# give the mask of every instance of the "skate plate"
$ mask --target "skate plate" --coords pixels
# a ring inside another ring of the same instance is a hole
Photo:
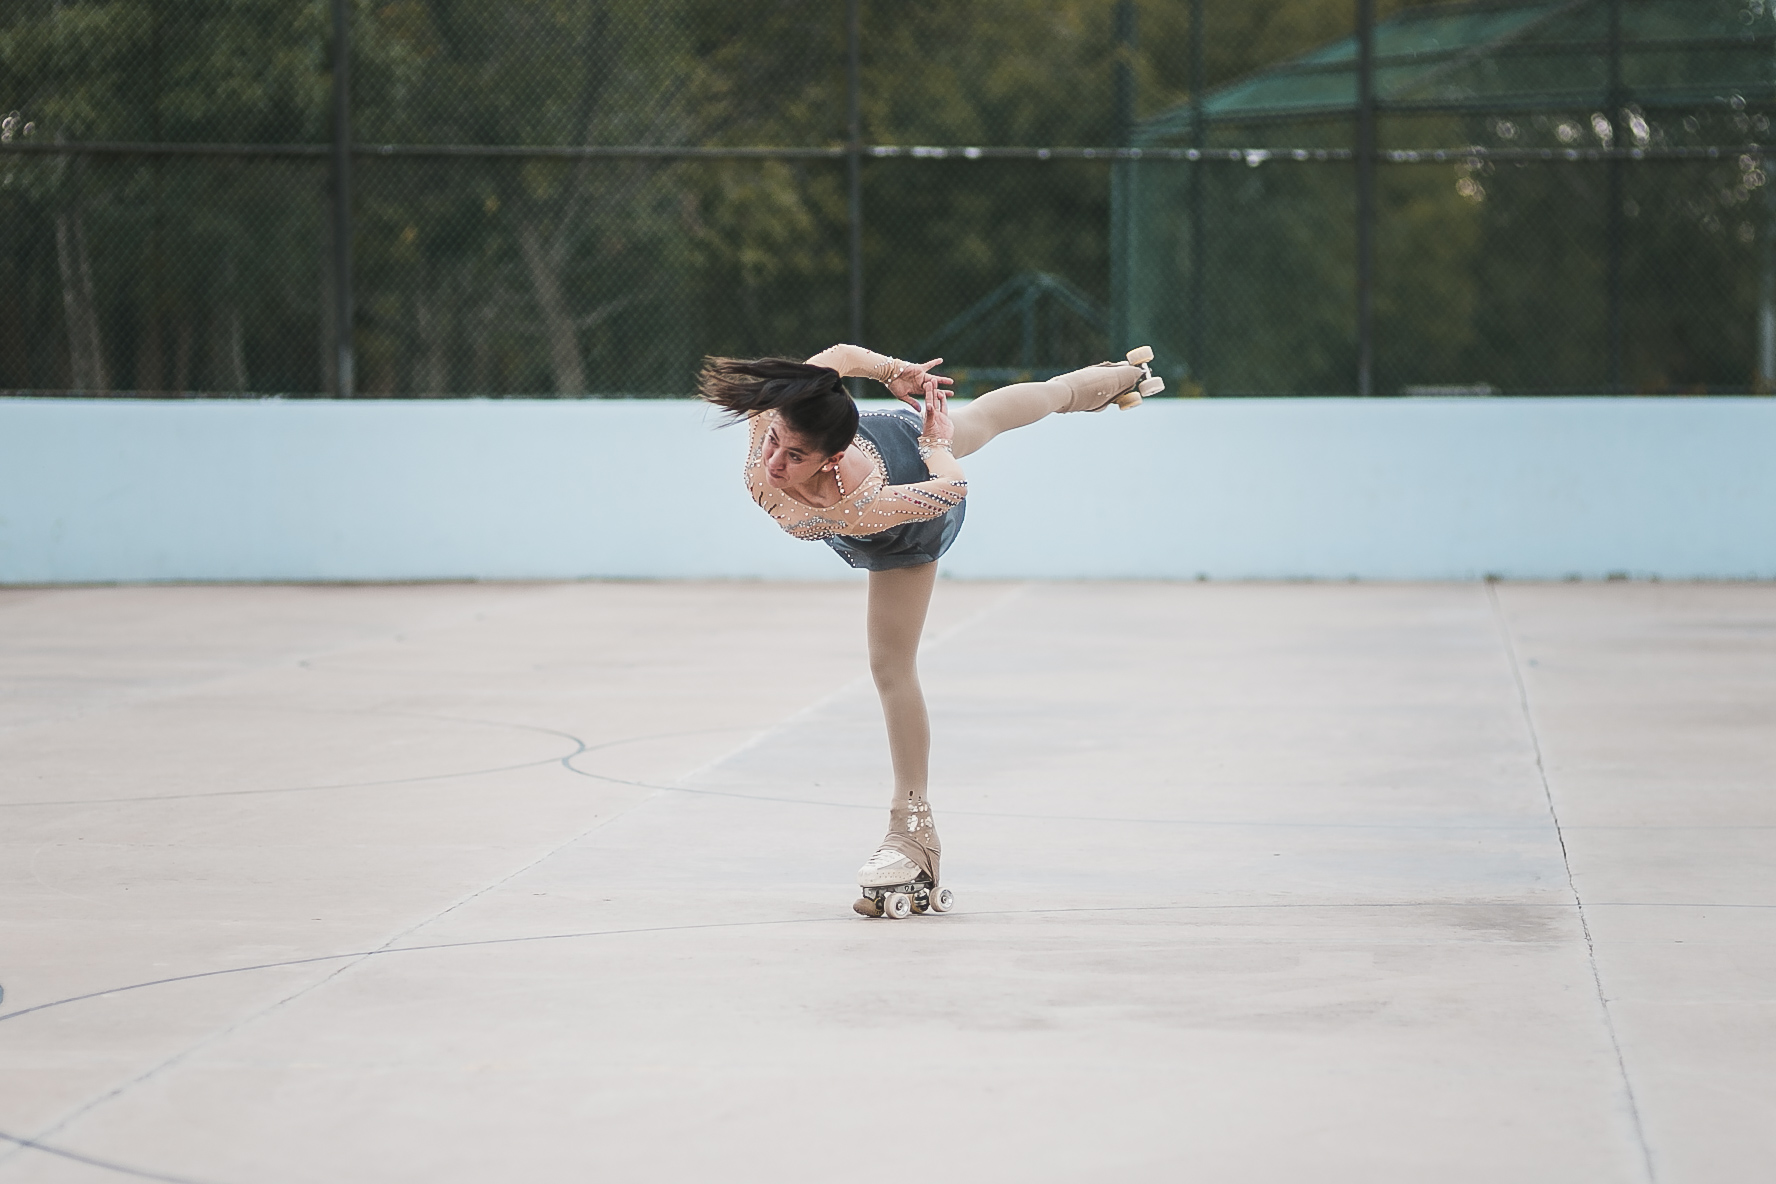
[[[1166,388],[1163,379],[1152,374],[1150,364],[1155,354],[1150,346],[1141,346],[1130,350],[1125,355],[1127,363],[1138,366],[1142,375],[1135,388],[1113,397],[1095,410],[1101,412],[1112,406],[1124,411],[1136,409],[1144,399],[1158,394]],[[1102,365],[1113,365],[1107,362]]]
[[[954,894],[949,888],[935,886],[922,879],[912,883],[874,888],[860,888],[862,895],[853,905],[854,911],[863,916],[903,919],[915,913],[942,913],[950,911],[954,906]]]

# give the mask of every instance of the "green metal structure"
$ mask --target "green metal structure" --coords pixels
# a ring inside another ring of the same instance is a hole
[[[1776,220],[1763,145],[1776,114],[1776,6],[1756,0],[1550,0],[1413,7],[1351,37],[1217,89],[1135,126],[1132,145],[1186,158],[1125,161],[1116,172],[1112,219],[1114,336],[1125,342],[1150,341],[1174,362],[1173,379],[1211,394],[1669,392],[1768,391],[1776,374]]]
[[[1048,378],[1076,367],[1079,359],[1100,353],[1109,322],[1105,311],[1079,288],[1053,273],[1034,271],[1015,276],[957,314],[909,352],[918,360],[943,356],[949,364],[943,371],[954,379],[954,393],[968,397],[994,385]],[[986,367],[968,364],[969,359],[1002,358],[1014,364]]]

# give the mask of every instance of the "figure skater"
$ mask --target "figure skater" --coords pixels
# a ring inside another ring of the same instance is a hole
[[[931,372],[943,359],[915,365],[852,345],[835,345],[802,362],[779,358],[708,358],[699,377],[699,395],[750,424],[743,477],[754,500],[787,532],[801,539],[823,541],[853,567],[868,570],[867,635],[870,666],[886,724],[894,781],[887,836],[857,875],[863,895],[854,906],[862,915],[904,917],[913,911],[949,911],[954,895],[940,884],[941,845],[927,799],[930,729],[915,662],[940,558],[955,540],[964,519],[967,484],[957,458],[970,455],[996,436],[1054,413],[1101,411],[1113,403],[1129,409],[1164,386],[1149,370],[1150,348],[1131,350],[1126,362],[1107,362],[1052,378],[993,390],[950,413],[946,378]],[[850,376],[874,379],[911,408],[861,413],[842,381]]]

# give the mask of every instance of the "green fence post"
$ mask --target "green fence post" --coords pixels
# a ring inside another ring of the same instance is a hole
[[[354,397],[353,351],[352,228],[350,82],[349,0],[333,0],[333,143],[332,147],[333,197],[333,252],[336,347],[335,394],[342,400]]]
[[[1356,157],[1357,285],[1357,394],[1369,398],[1373,393],[1374,330],[1374,303],[1373,298],[1376,142],[1374,84],[1374,0],[1357,0],[1358,73]]]

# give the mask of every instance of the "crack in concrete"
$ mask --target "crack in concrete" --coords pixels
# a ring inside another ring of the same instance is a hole
[[[1658,1179],[1640,1110],[1611,1008],[1601,977],[1594,940],[1584,902],[1574,878],[1565,835],[1554,800],[1519,653],[1494,581],[1489,580],[1484,585],[1495,623],[1502,639],[1517,691],[1521,711],[1532,749],[1535,767],[1559,845],[1568,884],[1586,947],[1588,963],[1605,1027],[1614,1056],[1645,1178],[1648,1184],[1657,1184]]]

